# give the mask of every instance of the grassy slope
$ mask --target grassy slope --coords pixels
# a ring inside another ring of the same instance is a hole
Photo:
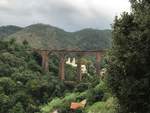
[[[89,99],[89,92],[91,91],[87,90],[85,91],[80,93],[78,92],[70,93],[65,95],[65,97],[59,98],[55,98],[47,104],[43,106],[41,106],[41,113],[49,113],[57,109],[59,110],[63,110],[64,113],[71,113],[70,110],[70,106],[71,102],[75,102],[80,101],[77,99],[82,98],[87,99],[87,104],[85,108],[83,110],[82,108],[82,113],[116,113],[115,108],[117,107],[117,103],[116,99],[112,97],[112,96],[106,87],[105,83],[103,82],[101,82],[101,83],[94,87],[93,89],[96,91],[100,91],[100,90],[104,91],[105,95],[102,100],[102,101],[93,102],[91,103]]]

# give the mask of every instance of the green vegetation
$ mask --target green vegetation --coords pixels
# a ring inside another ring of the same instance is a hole
[[[150,111],[150,89],[149,85],[150,77],[150,1],[148,0],[131,0],[132,7],[132,11],[130,14],[126,13],[123,13],[120,18],[116,18],[113,27],[113,44],[112,48],[108,54],[107,58],[108,66],[107,64],[108,74],[108,83],[112,90],[114,95],[117,97],[120,105],[119,113],[149,113]]]
[[[39,55],[33,52],[29,51],[23,51],[31,48],[26,41],[21,45],[16,43],[15,40],[8,41],[8,42],[0,41],[0,98],[0,113],[48,113],[55,109],[59,109],[61,113],[67,113],[72,112],[70,109],[70,105],[72,101],[79,102],[86,98],[88,103],[86,109],[81,109],[74,112],[90,112],[95,103],[99,102],[106,103],[106,106],[97,106],[97,111],[99,108],[104,109],[108,106],[108,104],[115,101],[108,101],[108,99],[112,97],[106,87],[105,82],[100,81],[99,77],[96,76],[94,70],[89,70],[89,74],[85,74],[82,82],[73,84],[66,84],[58,79],[58,59],[55,55],[51,56],[50,65],[51,65],[50,69],[50,73],[44,73],[40,65],[41,59]],[[67,80],[75,80],[75,68],[74,68],[66,64],[66,70]],[[116,108],[110,105],[112,109],[111,112]],[[89,67],[90,69],[90,64]]]
[[[88,90],[81,92],[77,92],[75,91],[71,93],[67,94],[62,98],[54,98],[52,101],[45,105],[41,107],[41,113],[49,113],[54,111],[57,110],[60,112],[58,113],[72,113],[72,109],[71,111],[70,107],[71,102],[79,102],[83,100],[84,99],[88,100],[87,101],[86,107],[82,109],[74,111],[73,113],[79,113],[77,112],[84,113],[116,113],[117,101],[115,98],[113,98],[111,94],[110,94],[104,81],[101,81],[94,87],[91,86]]]
[[[36,48],[42,48],[65,49],[79,49],[83,50],[96,49],[103,49],[110,48],[111,44],[111,31],[109,30],[100,30],[90,29],[86,29],[76,32],[67,32],[63,30],[49,25],[40,24],[36,24],[24,28],[20,30],[10,34],[6,36],[4,35],[5,36],[5,40],[16,39],[16,40],[18,43],[22,43],[23,41],[27,41],[31,47]],[[10,28],[8,27],[6,27],[4,28],[6,29],[8,28],[8,32]],[[0,32],[4,33],[3,30],[0,29]]]
[[[77,39],[78,40],[76,45],[78,45],[76,46],[84,50],[89,50],[94,49],[92,50],[103,49],[110,48],[111,46],[111,31],[109,30],[103,30],[89,29],[85,29],[80,31],[74,33],[74,34]]]
[[[149,0],[130,0],[133,12],[129,13],[124,12],[120,18],[116,17],[112,29],[112,47],[105,56],[101,65],[107,70],[101,80],[95,73],[93,66],[91,63],[91,57],[83,59],[81,61],[87,63],[88,73],[84,74],[82,82],[68,83],[58,80],[58,68],[59,60],[56,55],[51,56],[49,63],[51,65],[50,72],[43,72],[41,65],[41,58],[37,53],[29,51],[21,51],[32,47],[39,48],[55,48],[60,49],[67,48],[72,49],[72,48],[88,50],[93,49],[105,49],[111,47],[111,35],[109,30],[103,30],[103,31],[91,29],[86,29],[76,32],[70,33],[52,26],[40,24],[32,25],[22,29],[20,28],[14,28],[8,27],[8,29],[4,27],[0,28],[0,35],[4,40],[0,42],[0,113],[50,113],[57,109],[59,113],[150,113],[150,89],[149,85],[150,79],[150,10],[150,4]],[[65,72],[67,80],[75,80],[75,68],[66,64],[66,68]],[[71,102],[80,102],[86,99],[87,101],[86,106],[77,110],[71,110],[70,108]],[[15,38],[17,42],[22,44],[17,43],[11,38]],[[10,41],[3,41],[8,40]]]
[[[58,70],[59,60],[57,56],[55,55],[50,56],[50,62],[49,60],[50,68],[50,73],[44,73],[41,67],[41,57],[37,53],[26,51],[21,51],[31,47],[38,48],[58,48],[56,49],[70,48],[68,49],[74,48],[87,50],[92,49],[102,49],[110,47],[110,40],[111,35],[110,30],[101,30],[87,29],[72,33],[47,25],[39,24],[35,24],[37,25],[32,25],[25,28],[17,28],[13,26],[0,27],[0,34],[1,38],[8,42],[0,41],[0,103],[0,113],[40,113],[38,112],[44,113],[44,112],[48,113],[56,108],[57,108],[63,113],[67,113],[71,112],[70,107],[69,109],[71,101],[81,101],[85,96],[89,101],[88,105],[93,105],[93,104],[99,100],[94,99],[96,95],[101,94],[100,100],[104,97],[104,92],[98,88],[96,89],[91,89],[99,85],[99,79],[95,75],[94,69],[90,62],[91,58],[81,59],[88,64],[88,69],[89,74],[85,74],[81,83],[75,84],[65,84],[58,79]],[[76,80],[76,69],[70,65],[66,65],[66,69],[65,72],[67,80]],[[81,110],[82,112],[86,112],[85,110]],[[90,112],[90,106],[89,107],[88,107]]]
[[[23,28],[16,26],[4,26],[0,27],[0,39],[2,39],[8,36],[21,30]]]
[[[116,112],[117,104],[116,100],[112,97],[111,97],[106,100],[108,101],[97,102],[90,106],[86,108],[86,112],[84,113],[116,113],[117,111]]]
[[[58,96],[58,97],[63,95],[63,94],[66,89],[65,85],[60,81],[59,81],[58,77],[53,76],[49,76],[49,74],[45,74],[40,67],[34,57],[34,55],[32,52],[22,51],[20,51],[26,49],[29,47],[23,45],[23,46],[19,45],[14,42],[14,40],[9,41],[11,42],[4,42],[0,41],[0,93],[0,113],[34,113],[38,111],[39,111],[39,105],[46,103],[54,97]]]

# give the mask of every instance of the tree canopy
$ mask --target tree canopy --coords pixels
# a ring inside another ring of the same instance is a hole
[[[120,108],[119,113],[149,113],[150,109],[150,89],[149,85],[150,79],[150,1],[148,0],[130,0],[132,9],[131,13],[124,12],[121,16],[120,18],[116,17],[112,28],[113,28],[112,37],[113,39],[112,48],[108,54],[107,60],[108,78],[107,76],[108,83],[111,88],[113,93],[118,99],[120,106]]]

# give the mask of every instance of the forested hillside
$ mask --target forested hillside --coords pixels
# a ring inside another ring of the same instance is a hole
[[[33,25],[26,27],[19,31],[14,33],[12,33],[8,36],[5,37],[6,40],[15,39],[16,39],[17,42],[21,43],[24,41],[28,41],[30,46],[34,48],[49,48],[56,49],[54,48],[61,49],[76,49],[87,50],[92,49],[90,50],[101,49],[105,49],[110,47],[111,45],[111,31],[109,30],[102,30],[90,29],[86,29],[76,32],[67,32],[59,28],[54,27],[49,25],[41,24],[37,24]],[[9,27],[8,28],[9,30]]]
[[[56,96],[61,96],[66,89],[63,83],[59,81],[57,75],[50,76],[42,71],[42,69],[35,57],[34,53],[30,52],[23,51],[23,50],[28,48],[29,47],[23,45],[19,45],[14,42],[14,40],[9,41],[11,42],[4,42],[0,41],[0,107],[0,113],[34,113],[40,110],[38,106],[42,104],[47,102],[52,98]]]
[[[9,42],[0,41],[0,99],[0,113],[49,113],[56,109],[60,109],[60,113],[72,113],[70,106],[71,101],[80,101],[84,99],[88,101],[86,109],[82,109],[78,110],[82,113],[87,113],[93,111],[94,103],[95,104],[100,102],[101,105],[94,108],[96,113],[101,107],[101,111],[105,111],[107,106],[112,107],[105,113],[113,113],[115,109],[115,105],[112,104],[116,101],[115,100],[108,91],[104,81],[100,81],[100,77],[98,77],[93,69],[93,67],[91,64],[89,67],[88,73],[85,73],[82,82],[76,82],[73,84],[67,84],[59,80],[58,71],[58,65],[59,59],[55,56],[51,56],[51,60],[49,63],[51,66],[50,72],[46,73],[43,70],[40,63],[40,59],[38,54],[30,51],[25,51],[26,49],[30,49],[30,46],[26,44],[22,45],[18,44],[13,40],[7,41]],[[76,68],[66,64],[66,69],[65,73],[68,80],[72,80],[76,75]],[[105,104],[104,106],[100,106],[103,104]]]
[[[85,29],[74,33],[75,37],[76,40],[77,38],[77,45],[76,43],[77,47],[78,47],[84,50],[88,50],[93,49],[93,50],[102,49],[110,48],[111,44],[111,31],[109,30],[103,30],[89,29]]]
[[[4,26],[0,27],[0,39],[4,39],[3,38],[8,36],[12,34],[17,32],[23,28],[16,26],[9,25],[11,26]]]

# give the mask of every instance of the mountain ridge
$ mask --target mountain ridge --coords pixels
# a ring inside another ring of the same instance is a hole
[[[62,49],[80,49],[84,50],[91,49],[89,50],[96,49],[102,49],[109,48],[111,45],[111,30],[101,30],[89,28],[87,28],[77,31],[73,32],[69,32],[57,27],[52,26],[47,24],[43,24],[39,23],[41,24],[35,24],[28,26],[16,31],[16,32],[9,35],[4,38],[7,40],[11,40],[9,39],[15,38],[18,43],[21,43],[26,40],[27,41],[28,41],[30,46],[36,48],[50,48],[55,49],[53,48]]]
[[[23,28],[18,26],[12,25],[8,25],[6,26],[1,26],[0,29],[0,39],[4,39],[3,38],[8,36],[22,29]]]

